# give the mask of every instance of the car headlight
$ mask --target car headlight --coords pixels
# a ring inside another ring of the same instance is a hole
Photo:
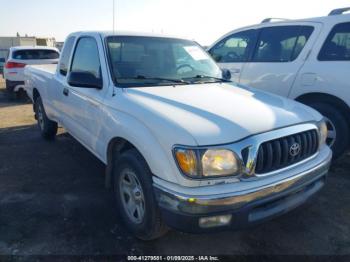
[[[181,171],[186,175],[192,178],[208,178],[237,175],[241,170],[241,162],[235,153],[229,150],[225,149],[193,149],[177,147],[174,150],[175,159]]]
[[[326,141],[328,134],[328,130],[326,122],[323,118],[322,120],[317,123],[318,128],[319,132],[319,142],[320,146],[326,143]]]

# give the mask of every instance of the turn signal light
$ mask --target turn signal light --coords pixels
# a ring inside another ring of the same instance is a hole
[[[194,177],[197,175],[197,164],[195,152],[191,150],[181,149],[177,149],[179,150],[176,150],[175,154],[177,161],[178,164],[182,172],[186,174],[187,175]]]

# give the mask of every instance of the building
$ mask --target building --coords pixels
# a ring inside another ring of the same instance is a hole
[[[17,46],[35,46],[36,44],[36,38],[34,37],[0,37],[0,49],[9,49],[10,47]]]
[[[41,46],[56,47],[56,42],[55,38],[36,38],[36,44],[37,46]]]
[[[17,46],[45,46],[54,47],[56,46],[56,42],[55,38],[50,38],[34,37],[29,37],[25,36],[25,37],[20,36],[16,36],[14,37],[0,37],[0,49],[9,49],[10,47]]]

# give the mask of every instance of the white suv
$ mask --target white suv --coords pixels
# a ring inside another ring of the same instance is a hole
[[[285,20],[273,23],[271,19],[266,19],[260,24],[235,30],[225,35],[213,44],[208,51],[219,64],[223,68],[229,69],[232,75],[232,80],[238,83],[261,89],[294,99],[315,108],[327,118],[329,132],[327,143],[332,147],[335,157],[339,157],[349,146],[350,116],[350,14],[345,14],[350,8],[335,9],[326,17],[297,20]]]
[[[4,66],[4,77],[6,81],[6,89],[11,95],[16,93],[22,89],[24,89],[24,68],[26,65],[47,64],[57,64],[59,57],[59,52],[57,48],[41,46],[34,47],[32,46],[20,46],[16,47],[10,47],[9,52],[8,58]]]

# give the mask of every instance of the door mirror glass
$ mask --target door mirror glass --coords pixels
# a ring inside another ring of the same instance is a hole
[[[222,69],[222,77],[223,79],[230,80],[231,78],[231,74],[230,70],[226,69]]]
[[[69,74],[68,83],[71,86],[85,88],[91,88],[102,89],[103,86],[102,81],[101,79],[96,77],[93,73],[89,72],[74,72],[74,71]]]

